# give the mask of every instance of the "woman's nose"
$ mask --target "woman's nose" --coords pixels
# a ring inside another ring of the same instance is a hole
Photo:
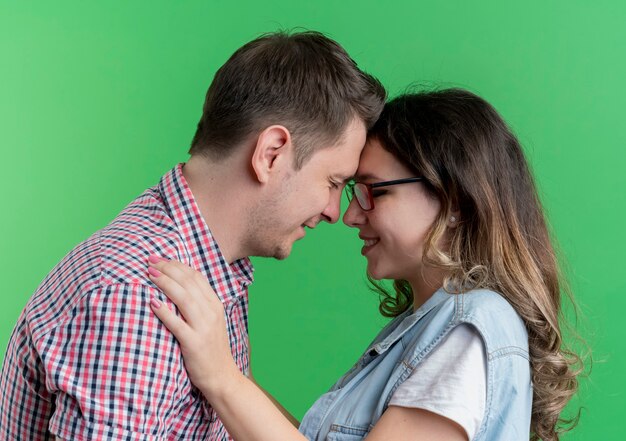
[[[347,226],[352,227],[357,227],[361,225],[365,222],[366,218],[365,213],[361,208],[354,197],[350,202],[346,211],[343,217],[343,221]]]

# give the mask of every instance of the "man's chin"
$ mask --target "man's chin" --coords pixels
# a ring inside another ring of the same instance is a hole
[[[270,248],[267,244],[264,248],[259,247],[256,251],[250,255],[253,256],[268,258],[274,258],[278,260],[283,260],[287,258],[291,253],[293,244],[292,243],[288,244],[281,244]]]
[[[279,244],[275,247],[274,251],[271,256],[278,260],[283,260],[290,256],[295,242],[303,238],[304,236],[304,228],[301,227],[299,231],[303,234],[299,234],[294,238],[286,239],[283,243]]]
[[[267,240],[257,243],[256,251],[253,256],[273,258],[279,260],[283,260],[290,256],[295,241],[299,239],[298,237],[292,237],[284,238],[284,236],[282,241],[274,240],[273,241]]]
[[[258,247],[256,252],[251,255],[254,256],[268,258],[273,258],[279,260],[284,260],[291,254],[293,243],[286,243],[276,244],[272,246],[266,243],[263,247]]]
[[[278,260],[283,260],[290,256],[292,250],[293,244],[288,244],[290,245],[284,245],[277,248],[276,249],[273,255],[274,258]]]

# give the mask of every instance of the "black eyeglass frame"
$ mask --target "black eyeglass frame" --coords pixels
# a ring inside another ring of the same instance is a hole
[[[372,211],[375,207],[372,189],[382,187],[424,181],[425,177],[413,177],[387,181],[383,181],[374,183],[350,182],[346,187],[346,193],[349,201],[351,201],[353,197],[356,197],[358,204],[363,211]],[[357,185],[365,187],[366,191],[365,192],[370,208],[365,208],[359,198],[355,193],[355,188]]]

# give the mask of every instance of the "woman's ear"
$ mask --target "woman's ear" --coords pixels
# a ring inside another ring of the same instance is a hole
[[[252,169],[257,180],[261,183],[267,183],[272,175],[276,173],[285,164],[293,164],[293,147],[290,133],[288,129],[280,125],[272,125],[263,130],[259,135],[251,158]]]
[[[449,228],[455,228],[458,226],[460,219],[460,212],[458,208],[454,208],[449,212],[448,217],[448,221],[447,223]]]

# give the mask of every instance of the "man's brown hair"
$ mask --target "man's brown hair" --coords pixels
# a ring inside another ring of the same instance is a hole
[[[296,151],[296,167],[300,168],[316,149],[337,142],[353,118],[361,119],[369,130],[382,110],[386,96],[385,90],[378,80],[362,71],[338,43],[318,32],[311,31],[290,33],[280,31],[263,35],[239,48],[217,72],[207,93],[202,114],[189,154],[202,154],[217,160],[228,157],[234,148],[255,132],[274,124],[284,125],[290,132]]]

